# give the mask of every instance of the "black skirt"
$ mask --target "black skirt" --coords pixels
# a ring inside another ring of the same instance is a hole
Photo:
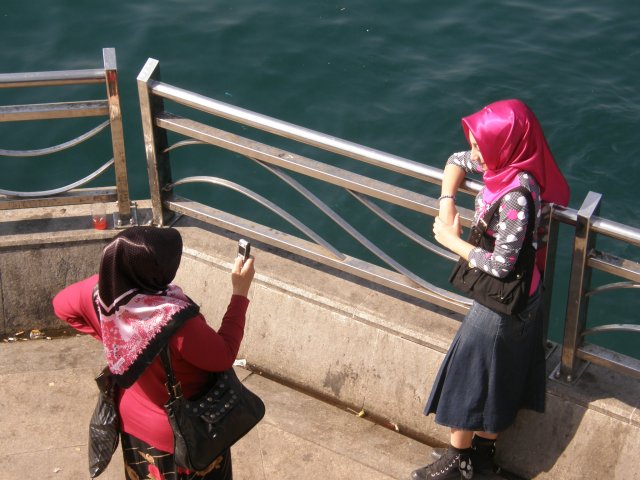
[[[523,408],[544,412],[546,375],[542,318],[540,311],[540,293],[536,292],[530,299],[526,309],[518,315],[501,315],[475,302],[460,327],[441,366],[424,409],[424,415],[435,413],[436,423],[461,430],[498,433],[509,427],[515,420],[518,411]]]

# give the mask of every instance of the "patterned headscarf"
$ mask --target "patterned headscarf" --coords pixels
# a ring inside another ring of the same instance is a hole
[[[539,122],[531,110],[521,101],[512,99],[495,102],[475,113],[462,119],[462,125],[467,139],[470,130],[475,138],[484,161],[488,168],[483,175],[485,187],[483,194],[485,203],[491,203],[509,190],[513,188],[519,171],[526,171],[533,175],[540,187],[542,200],[546,202],[566,206],[569,200],[569,188],[552,155]]]
[[[104,248],[100,264],[97,301],[105,353],[109,367],[119,385],[126,388],[136,380],[166,344],[171,336],[188,319],[198,313],[199,307],[176,286],[171,284],[179,268],[182,251],[182,239],[177,229],[135,226],[122,231]]]

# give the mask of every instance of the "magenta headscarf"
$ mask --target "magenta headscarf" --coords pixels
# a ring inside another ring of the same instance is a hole
[[[516,176],[519,171],[526,171],[534,176],[540,187],[542,200],[560,205],[567,206],[569,200],[570,190],[551,153],[539,122],[529,107],[519,100],[511,99],[494,102],[475,113],[462,119],[462,124],[467,141],[470,130],[475,138],[487,168],[483,175],[485,187],[483,197],[486,203],[491,203],[508,191],[518,186]]]

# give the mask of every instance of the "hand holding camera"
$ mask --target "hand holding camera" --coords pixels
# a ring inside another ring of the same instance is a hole
[[[242,258],[243,259],[243,263],[248,259],[250,255],[251,245],[248,241],[244,239],[240,239],[238,243],[238,256]]]
[[[255,272],[254,267],[254,258],[250,256],[251,245],[248,241],[241,239],[238,245],[238,251],[232,272],[232,278],[233,294],[247,297]]]

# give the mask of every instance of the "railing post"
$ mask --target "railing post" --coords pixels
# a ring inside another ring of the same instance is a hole
[[[131,222],[131,210],[126,163],[122,117],[120,102],[116,56],[114,48],[103,48],[103,57],[107,95],[109,110],[110,124],[116,183],[117,192],[118,218],[116,222],[119,227],[125,226]]]
[[[543,290],[542,295],[543,301],[542,305],[543,327],[543,341],[547,344],[553,288],[555,276],[555,268],[559,227],[559,223],[553,217],[555,206],[551,204],[547,206],[549,209],[548,218],[545,214],[542,219],[547,222],[546,228],[547,234],[545,263],[545,267],[543,279]]]
[[[169,195],[172,191],[164,191],[162,187],[172,183],[172,178],[168,152],[166,150],[168,143],[166,131],[155,126],[154,119],[158,113],[164,111],[164,103],[162,98],[151,94],[149,83],[160,80],[159,60],[149,58],[142,69],[137,78],[146,158],[153,214],[153,224],[159,226],[164,225],[172,213],[164,210],[163,199]]]
[[[566,381],[571,382],[575,377],[579,361],[576,355],[577,350],[581,345],[583,340],[581,335],[585,326],[589,301],[585,294],[590,286],[592,269],[587,265],[589,255],[595,244],[595,234],[591,232],[592,217],[599,214],[600,204],[602,195],[594,192],[589,192],[577,214],[573,256],[570,275],[562,353],[560,368],[558,374],[563,377]]]

